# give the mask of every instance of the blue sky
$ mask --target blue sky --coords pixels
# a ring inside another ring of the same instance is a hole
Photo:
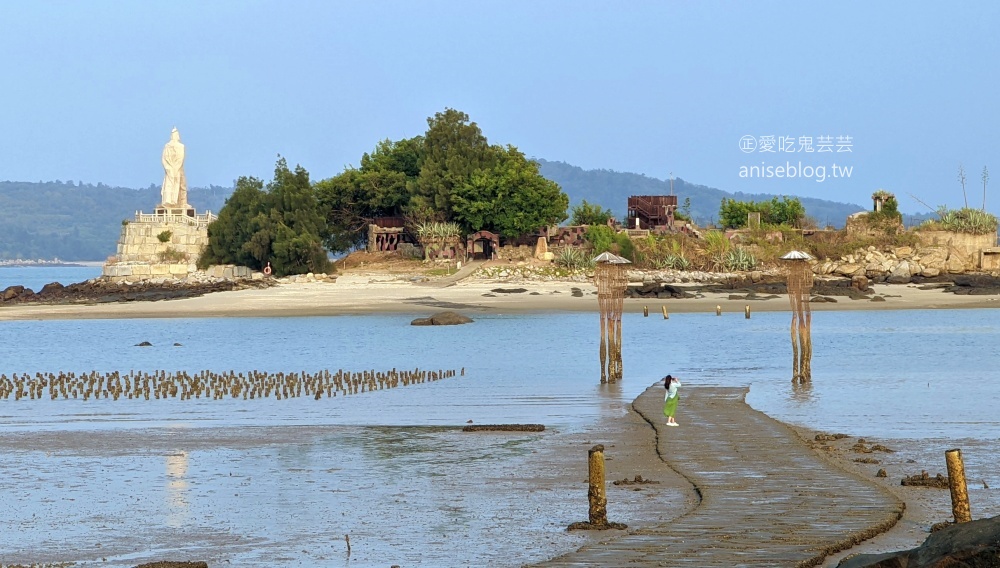
[[[663,178],[671,175],[726,190],[793,194],[866,204],[877,187],[896,192],[904,212],[927,211],[907,194],[933,204],[963,205],[957,166],[966,166],[970,205],[982,205],[982,166],[996,170],[993,188],[1000,189],[1000,155],[998,151],[1000,74],[999,2],[525,2],[331,2],[184,2],[21,2],[0,0],[0,179],[31,181],[60,179],[138,187],[161,182],[160,152],[175,125],[187,147],[186,173],[190,186],[229,185],[241,174],[269,179],[278,153],[308,169],[315,180],[335,175],[383,138],[397,139],[423,133],[427,117],[450,106],[468,113],[493,143],[514,144],[530,156]],[[797,177],[740,177],[742,167],[787,165],[795,166]],[[827,135],[842,152],[803,152],[808,137],[816,144]],[[786,139],[785,151],[765,152],[767,136]],[[851,167],[850,177],[832,177],[832,165]],[[743,136],[753,137],[754,152],[740,151]],[[1000,212],[999,190],[986,208]],[[826,180],[818,182],[818,166],[826,168]],[[815,168],[806,178],[799,165]]]

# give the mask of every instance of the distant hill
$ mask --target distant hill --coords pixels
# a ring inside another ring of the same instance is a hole
[[[644,175],[606,170],[586,170],[566,163],[536,159],[540,165],[540,171],[543,176],[559,184],[569,197],[573,206],[584,200],[600,205],[613,211],[619,220],[625,219],[627,210],[627,198],[632,195],[670,195],[670,181],[648,177]],[[690,183],[680,178],[674,178],[673,191],[678,197],[679,204],[683,204],[685,198],[690,197],[692,218],[699,224],[708,224],[717,220],[722,198],[759,201],[772,199],[773,194],[748,194],[740,192],[732,193],[709,187]],[[843,203],[813,198],[799,197],[808,215],[812,216],[821,227],[828,225],[842,228],[848,215],[867,209],[856,204]]]
[[[133,217],[137,210],[151,212],[160,199],[159,187],[155,185],[139,189],[56,181],[52,182],[0,182],[0,259],[60,259],[69,261],[102,260],[115,253],[122,221]],[[638,174],[601,170],[587,170],[564,163],[538,159],[542,175],[560,184],[574,205],[586,200],[612,210],[621,220],[625,217],[628,195],[665,195],[670,193],[670,182]],[[765,200],[774,196],[767,194],[731,193],[676,178],[672,187],[681,204],[690,196],[692,216],[700,224],[709,224],[717,219],[721,200],[726,197],[741,200]],[[865,209],[858,205],[811,198],[800,198],[807,211],[821,225],[843,226],[849,214]],[[190,188],[189,200],[199,212],[209,210],[218,213],[233,189],[212,185],[208,188]],[[908,226],[930,216],[905,215],[904,220]]]
[[[48,259],[57,258],[69,261],[103,260],[110,255],[115,254],[123,220],[132,218],[138,209],[150,213],[159,202],[161,189],[155,185],[139,190],[126,188],[55,181],[57,182],[0,182],[0,259]],[[218,212],[233,189],[214,186],[208,188],[189,188],[189,200],[199,212],[206,210]]]

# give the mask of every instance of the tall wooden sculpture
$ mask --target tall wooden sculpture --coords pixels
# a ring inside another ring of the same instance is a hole
[[[626,259],[605,251],[594,259],[596,264],[595,277],[600,312],[601,334],[600,348],[601,370],[601,383],[613,383],[621,380],[623,373],[621,349],[621,329],[624,295],[627,285],[626,265],[631,262]]]
[[[810,295],[813,284],[813,274],[808,261],[812,258],[806,253],[799,251],[793,251],[780,258],[789,264],[787,287],[792,313],[790,333],[791,337],[793,357],[793,372],[792,382],[805,383],[811,381],[811,359],[812,353]]]

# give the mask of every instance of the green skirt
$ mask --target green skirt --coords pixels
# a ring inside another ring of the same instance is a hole
[[[668,417],[673,417],[676,412],[678,404],[679,398],[679,394],[672,398],[665,401],[664,405],[663,414]]]

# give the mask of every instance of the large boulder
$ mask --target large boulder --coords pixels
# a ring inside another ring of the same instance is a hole
[[[473,322],[473,320],[456,312],[450,311],[447,311],[438,313],[426,318],[417,318],[412,321],[411,325],[419,326],[440,325],[459,325]]]
[[[853,263],[849,261],[840,265],[833,270],[833,273],[839,275],[847,277],[851,277],[856,274],[863,274],[863,268],[857,264]],[[853,259],[853,257],[849,257],[849,259]]]
[[[58,282],[53,282],[43,286],[39,293],[41,295],[46,295],[48,296],[60,293],[65,289],[65,286]]]
[[[909,262],[904,260],[894,267],[887,279],[887,283],[900,284],[910,283],[911,273]]]
[[[961,257],[956,254],[951,254],[945,264],[944,268],[948,272],[954,274],[959,274],[964,273],[967,269],[967,265]]]
[[[17,297],[22,294],[25,290],[24,286],[18,285],[14,285],[8,287],[4,290],[0,296],[2,299],[2,301],[9,301]]]
[[[964,523],[956,524],[933,533],[918,548],[894,553],[858,555],[841,561],[836,568],[909,568],[978,567],[982,568],[1000,567],[1000,516]]]

